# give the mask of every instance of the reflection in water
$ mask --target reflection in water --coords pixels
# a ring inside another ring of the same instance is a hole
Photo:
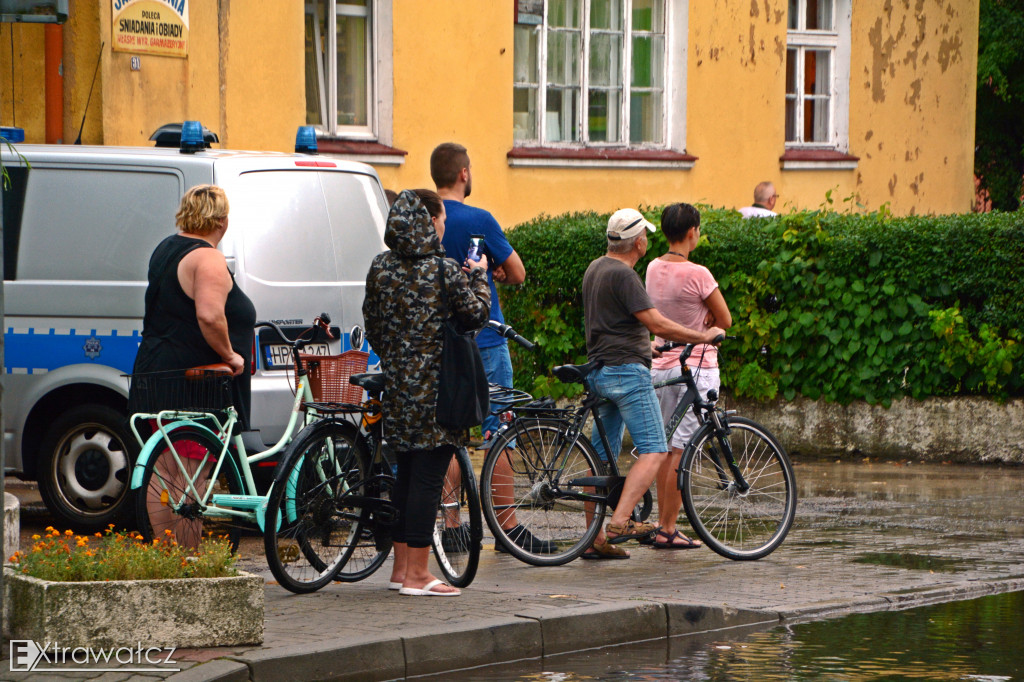
[[[697,680],[716,682],[740,680],[1024,680],[1024,591],[906,610],[852,615],[838,619],[778,627],[749,634],[733,631],[581,653],[445,675],[447,680],[539,680],[555,682],[575,682],[581,680]]]

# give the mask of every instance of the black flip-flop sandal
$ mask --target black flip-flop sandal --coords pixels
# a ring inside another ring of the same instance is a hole
[[[671,535],[660,528],[655,533],[655,538],[668,538],[667,543],[656,539],[650,544],[656,549],[665,549],[672,550],[693,549],[703,547],[702,542],[686,537],[677,528]],[[675,542],[677,538],[685,541],[685,544],[678,544]]]

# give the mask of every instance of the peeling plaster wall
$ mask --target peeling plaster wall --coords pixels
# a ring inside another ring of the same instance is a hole
[[[763,403],[729,398],[727,409],[737,409],[739,414],[761,423],[773,433],[790,453],[821,456],[845,456],[852,455],[943,462],[1024,464],[1024,400],[1010,400],[1003,404],[980,397],[933,398],[919,401],[907,398],[894,401],[889,409],[859,401],[843,405],[799,397],[793,401],[778,400]]]
[[[854,46],[851,67],[851,151],[862,158],[856,172],[855,189],[872,209],[888,201],[896,214],[969,212],[975,195],[973,182],[975,102],[974,82],[977,66],[979,3],[960,0],[857,0],[853,17]]]

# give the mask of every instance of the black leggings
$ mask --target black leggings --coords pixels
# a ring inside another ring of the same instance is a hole
[[[392,530],[392,540],[405,543],[411,548],[430,547],[438,507],[447,470],[456,450],[454,445],[442,445],[432,450],[416,450],[397,452],[397,472],[393,499],[399,513],[397,521]]]

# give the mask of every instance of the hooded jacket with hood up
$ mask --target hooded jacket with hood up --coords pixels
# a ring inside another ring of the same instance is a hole
[[[481,328],[489,319],[490,293],[484,269],[474,268],[467,276],[456,261],[447,258],[426,208],[414,192],[406,190],[399,195],[389,212],[384,241],[391,250],[377,255],[372,262],[367,278],[363,312],[369,342],[380,358],[386,382],[383,403],[385,437],[394,450],[432,449],[445,444],[464,445],[465,432],[448,430],[435,424],[435,410],[438,387],[443,321],[452,313],[466,329]],[[443,269],[450,311],[444,309],[439,277]]]

